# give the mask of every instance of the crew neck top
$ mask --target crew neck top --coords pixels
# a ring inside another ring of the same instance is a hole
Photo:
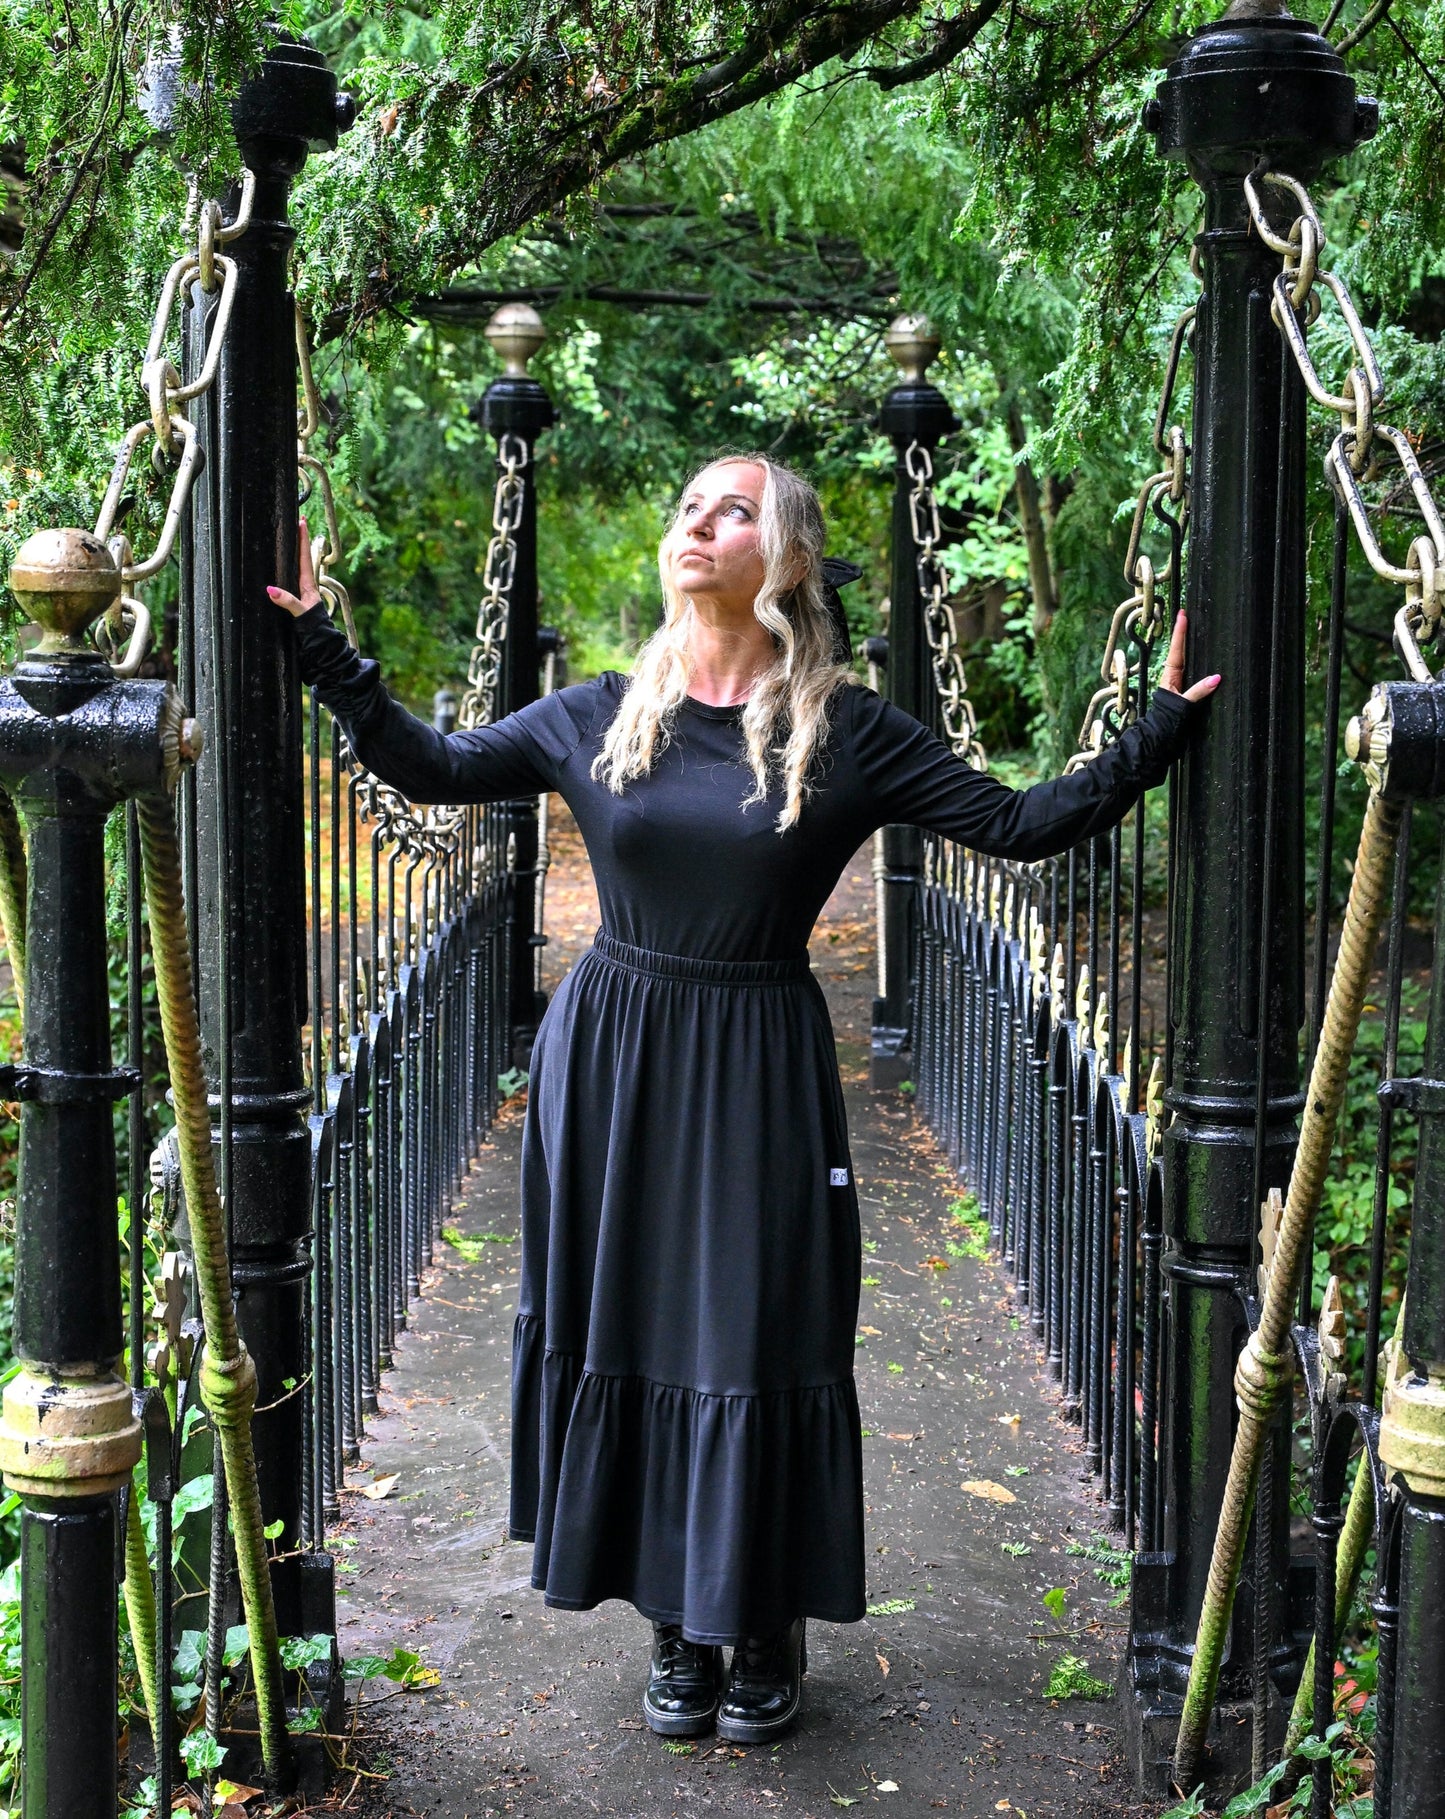
[[[1148,713],[1093,759],[1069,774],[1018,791],[969,766],[923,725],[866,687],[841,683],[828,704],[829,723],[799,820],[781,833],[776,824],[785,799],[781,775],[772,775],[765,798],[753,801],[754,781],[740,722],[745,703],[716,708],[687,697],[648,773],[615,792],[591,770],[629,681],[614,671],[546,696],[492,725],[442,735],[387,694],[376,662],[359,656],[318,606],[295,620],[302,674],[340,722],[360,763],[416,803],[482,803],[556,790],[564,797],[583,835],[596,879],[605,934],[653,953],[733,961],[802,955],[818,915],[853,854],[884,824],[914,824],[985,853],[1026,861],[1060,853],[1119,822],[1145,788],[1162,781],[1185,740],[1190,707],[1183,697],[1159,690]]]

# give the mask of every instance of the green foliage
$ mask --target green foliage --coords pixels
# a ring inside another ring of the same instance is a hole
[[[983,1260],[989,1255],[990,1235],[988,1221],[975,1196],[966,1194],[953,1199],[948,1209],[952,1224],[958,1228],[959,1237],[945,1241],[945,1249],[950,1257]]]
[[[1343,1367],[1357,1384],[1363,1361],[1366,1325],[1364,1316],[1369,1277],[1379,1107],[1377,1091],[1381,1075],[1384,1031],[1380,1005],[1370,1002],[1352,1054],[1330,1170],[1324,1182],[1314,1250],[1314,1288],[1317,1302],[1331,1273],[1339,1277],[1347,1311],[1346,1331],[1349,1350]],[[1393,1123],[1388,1201],[1389,1235],[1381,1313],[1381,1336],[1391,1336],[1403,1291],[1409,1248],[1409,1204],[1419,1140],[1416,1120],[1397,1117]],[[1425,1030],[1420,986],[1407,978],[1399,1035],[1398,1075],[1411,1076],[1422,1071]]]
[[[1219,1819],[1244,1819],[1276,1807],[1292,1815],[1303,1815],[1312,1811],[1312,1778],[1309,1771],[1314,1763],[1327,1760],[1331,1763],[1331,1813],[1338,1819],[1371,1819],[1374,1809],[1373,1796],[1361,1788],[1372,1781],[1374,1763],[1365,1746],[1372,1727],[1338,1719],[1328,1727],[1323,1739],[1306,1735],[1292,1757],[1272,1766],[1261,1779],[1226,1802]],[[1161,1819],[1200,1819],[1208,1810],[1202,1785],[1166,1811]]]
[[[193,1778],[202,1779],[215,1773],[220,1767],[227,1752],[214,1737],[204,1730],[199,1730],[182,1737],[179,1742],[179,1750],[188,1774]]]
[[[1044,1698],[1058,1700],[1070,1699],[1103,1700],[1112,1698],[1114,1690],[1111,1684],[1096,1677],[1089,1670],[1087,1662],[1072,1653],[1063,1652],[1054,1663],[1044,1693]]]
[[[867,1606],[867,1615],[872,1616],[887,1616],[905,1614],[916,1609],[915,1600],[894,1598]]]

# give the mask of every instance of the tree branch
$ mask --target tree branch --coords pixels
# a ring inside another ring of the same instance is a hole
[[[972,11],[960,15],[935,27],[936,42],[931,50],[902,64],[890,66],[872,66],[857,73],[873,81],[877,87],[886,92],[922,79],[943,69],[957,57],[1001,7],[1003,0],[980,0]],[[1146,0],[1151,6],[1155,0]]]
[[[725,301],[712,291],[645,289],[599,284],[575,290],[561,284],[510,287],[456,286],[435,294],[411,298],[410,308],[423,318],[456,321],[483,320],[498,306],[507,302],[554,303],[561,299],[610,303],[629,308],[671,307],[701,309]],[[727,300],[730,308],[749,313],[784,315],[823,315],[848,319],[888,319],[893,312],[884,301],[873,305],[865,299],[830,296],[778,296]],[[879,296],[892,295],[892,285]]]

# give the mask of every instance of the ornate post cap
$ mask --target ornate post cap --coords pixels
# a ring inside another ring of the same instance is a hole
[[[940,351],[941,339],[927,315],[911,312],[897,316],[884,334],[885,349],[900,373],[899,382],[886,394],[879,417],[879,428],[903,450],[915,440],[931,448],[960,426],[945,397],[927,377],[927,370]]]
[[[1145,104],[1144,125],[1155,134],[1159,153],[1232,176],[1245,173],[1263,151],[1283,159],[1291,174],[1308,179],[1325,159],[1349,150],[1376,131],[1379,109],[1374,101],[1357,97],[1355,83],[1340,55],[1310,21],[1294,17],[1279,0],[1235,0],[1222,17],[1200,28],[1169,65],[1156,97]]]
[[[503,362],[504,372],[493,379],[472,414],[491,433],[499,438],[509,431],[532,441],[556,421],[556,413],[544,386],[527,372],[528,363],[546,340],[546,329],[538,312],[526,303],[512,302],[497,309],[483,331]]]
[[[895,318],[883,336],[886,352],[899,369],[904,383],[921,384],[925,382],[927,370],[940,351],[941,339],[928,316],[916,313],[904,313]]]
[[[526,303],[514,302],[504,305],[495,312],[486,325],[484,333],[503,362],[505,375],[525,379],[529,362],[546,340],[546,329],[538,312]]]
[[[42,530],[32,534],[20,548],[10,570],[9,583],[26,613],[44,632],[37,654],[52,656],[93,657],[97,654],[83,640],[84,631],[120,598],[123,580],[114,558],[104,543],[87,531],[71,528]]]
[[[260,70],[243,82],[231,98],[232,126],[239,144],[264,139],[295,146],[283,162],[292,175],[300,167],[308,150],[335,150],[339,135],[349,130],[357,117],[354,98],[341,91],[323,56],[306,40],[273,24],[269,29],[270,41]],[[178,51],[171,46],[148,57],[139,85],[138,104],[153,128],[165,138],[174,135],[187,94]]]

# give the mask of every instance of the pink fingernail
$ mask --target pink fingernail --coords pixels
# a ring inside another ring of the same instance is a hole
[[[273,598],[277,597],[281,590],[276,587],[268,585],[266,589],[267,594]]]

